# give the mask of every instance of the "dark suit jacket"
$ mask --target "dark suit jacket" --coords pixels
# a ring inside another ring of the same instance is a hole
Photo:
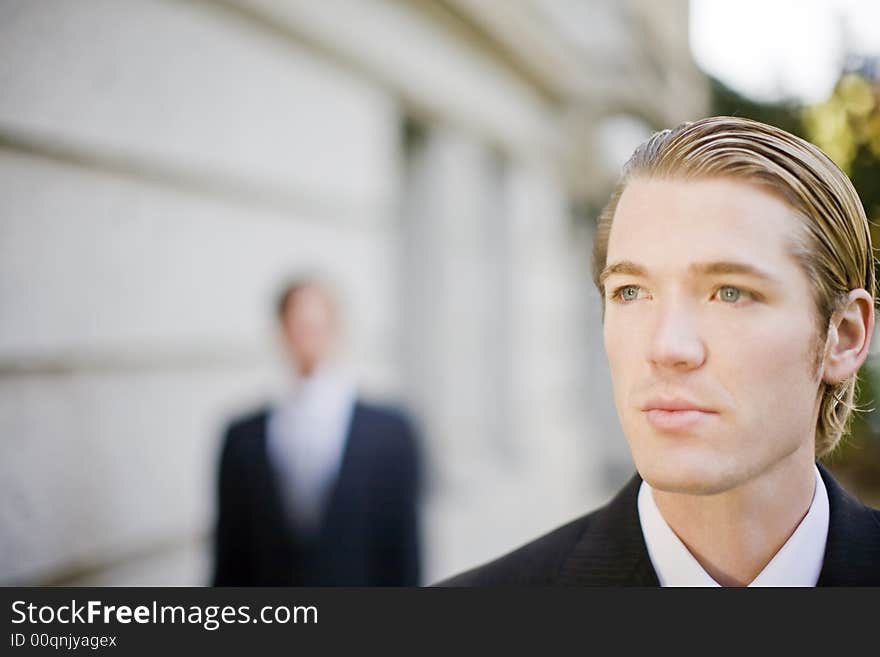
[[[317,536],[308,538],[298,534],[285,514],[279,485],[267,451],[267,410],[233,422],[225,433],[220,460],[213,582],[215,586],[326,586],[370,586],[377,585],[414,586],[419,583],[420,559],[417,501],[419,484],[419,461],[414,433],[403,415],[391,410],[356,402],[337,479],[329,497],[324,518]]]
[[[658,586],[659,582],[648,555],[638,516],[637,497],[641,481],[637,474],[608,505],[569,523],[492,562],[437,584],[443,586],[487,587],[494,586]],[[827,470],[820,465],[819,469],[828,491],[830,510],[830,523],[823,565],[818,582],[818,586],[837,586],[880,585],[880,511],[866,507],[851,496],[835,481]]]

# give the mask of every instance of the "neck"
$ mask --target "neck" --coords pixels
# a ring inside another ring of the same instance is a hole
[[[707,573],[722,586],[744,586],[753,581],[794,532],[809,510],[815,490],[813,445],[806,444],[768,470],[742,484],[721,493],[710,495],[694,495],[668,492],[652,489],[653,498],[664,519]]]

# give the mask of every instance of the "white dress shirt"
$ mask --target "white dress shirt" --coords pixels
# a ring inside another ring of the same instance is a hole
[[[302,531],[309,532],[315,530],[321,518],[328,496],[337,477],[345,447],[356,396],[355,388],[349,379],[337,370],[322,368],[309,377],[300,380],[270,414],[267,427],[269,456],[278,476],[285,504],[292,520]]]
[[[816,482],[813,498],[808,512],[794,532],[759,574],[748,586],[811,587],[816,585],[822,568],[829,524],[829,504],[827,491],[818,469],[814,467]],[[643,480],[638,497],[638,511],[642,530],[651,562],[662,586],[695,587],[715,587],[720,586],[702,567],[666,522],[655,503],[650,486]]]

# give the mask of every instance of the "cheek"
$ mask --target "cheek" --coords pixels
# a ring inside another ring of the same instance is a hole
[[[774,419],[809,417],[817,387],[813,369],[815,357],[816,337],[809,323],[788,323],[788,330],[779,330],[784,324],[776,323],[771,325],[744,327],[740,326],[715,343],[713,359],[722,382],[732,395],[742,417],[765,423]]]
[[[719,349],[715,356],[723,357],[723,351],[727,349],[732,355],[731,360],[741,363],[743,372],[762,373],[775,379],[774,375],[791,374],[796,371],[802,376],[808,378],[814,359],[816,337],[811,324],[805,319],[801,321],[776,321],[729,323],[717,331]]]
[[[609,364],[612,381],[616,381],[623,378],[629,369],[628,365],[637,355],[637,337],[633,329],[632,323],[620,322],[614,317],[606,317],[603,327],[603,338],[606,356]]]
[[[635,320],[630,317],[616,317],[611,313],[607,313],[603,329],[603,339],[614,400],[621,420],[625,425],[630,411],[629,397],[649,375],[646,354],[646,343],[648,339],[644,327],[648,325],[644,317]]]

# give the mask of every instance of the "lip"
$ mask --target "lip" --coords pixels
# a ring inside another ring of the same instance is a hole
[[[713,409],[683,397],[672,397],[664,396],[650,399],[642,405],[642,411],[658,410],[669,411],[698,411],[706,413],[713,413]]]
[[[655,430],[667,432],[682,432],[692,430],[718,413],[713,410],[698,403],[682,398],[663,397],[649,400],[642,408],[648,422]]]

